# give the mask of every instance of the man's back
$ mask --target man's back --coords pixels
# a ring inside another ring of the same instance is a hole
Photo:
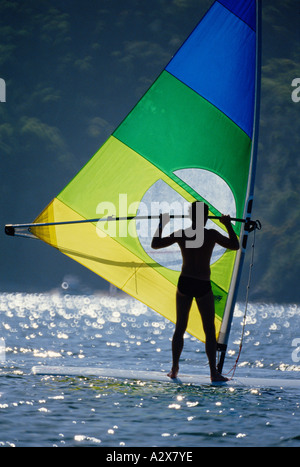
[[[198,248],[191,248],[187,243],[192,241],[187,234],[190,232],[184,230],[182,236],[178,239],[178,243],[181,249],[183,261],[182,270],[182,275],[189,277],[193,277],[202,280],[210,280],[210,260],[212,255],[213,249],[216,243],[217,231],[212,229],[208,229],[204,228],[204,240],[202,246]]]

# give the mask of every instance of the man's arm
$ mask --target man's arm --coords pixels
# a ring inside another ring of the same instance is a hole
[[[159,249],[167,247],[177,242],[178,239],[175,237],[174,233],[169,236],[162,238],[162,233],[165,226],[167,225],[170,220],[170,218],[169,214],[162,214],[164,215],[160,215],[160,220],[159,225],[153,237],[151,247],[153,249]]]
[[[237,237],[232,227],[231,223],[230,216],[225,216],[223,215],[220,220],[221,223],[226,227],[229,237],[229,238],[222,235],[218,232],[216,230],[216,243],[217,243],[221,246],[227,249],[234,250],[238,250],[240,246],[239,247],[239,242]]]

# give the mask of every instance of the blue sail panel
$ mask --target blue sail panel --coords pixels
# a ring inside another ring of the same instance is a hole
[[[222,5],[216,2],[209,11],[166,68],[168,72],[187,85],[215,106],[237,124],[251,139],[252,137],[254,111],[253,106],[255,92],[256,40],[255,32],[244,22]]]
[[[241,1],[231,0],[218,0],[221,4],[227,8],[233,13],[235,14],[247,24],[255,31],[256,29],[256,4],[255,0],[245,0]]]

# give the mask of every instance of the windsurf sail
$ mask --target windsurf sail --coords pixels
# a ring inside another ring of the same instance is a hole
[[[184,212],[187,204],[196,200],[205,201],[209,206],[211,215],[230,214],[232,218],[251,219],[257,145],[259,105],[260,3],[255,0],[217,0],[212,6],[147,92],[94,156],[74,178],[34,221],[37,225],[30,228],[30,234],[51,245],[172,321],[176,320],[175,295],[181,264],[180,251],[176,247],[157,252],[150,249],[151,238],[158,224],[147,220],[132,219],[136,215],[157,216],[161,211]],[[211,271],[212,286],[215,299],[215,318],[218,343],[225,354],[248,232],[243,223],[235,222],[233,226],[243,248],[237,252],[218,249],[212,258]],[[194,302],[192,307],[187,332],[205,342],[200,315]],[[97,222],[97,218],[109,216],[126,217],[120,222]],[[217,219],[211,219],[215,228],[222,229]]]

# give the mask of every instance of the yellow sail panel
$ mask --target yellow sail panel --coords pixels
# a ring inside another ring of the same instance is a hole
[[[48,226],[39,226],[37,227],[31,227],[31,233],[45,242],[52,246],[56,247],[57,243],[56,232],[55,228],[50,229]],[[53,223],[55,222],[54,209],[54,204],[52,201],[43,211],[38,217],[35,221],[35,223],[39,223],[44,224]]]
[[[94,223],[84,223],[83,224],[57,225],[40,228],[40,227],[33,228],[35,236],[48,243],[50,238],[52,245],[68,256],[107,280],[119,288],[147,305],[171,321],[176,322],[176,279],[171,281],[162,274],[164,268],[157,263],[147,264],[118,242],[101,231],[99,237],[99,230]],[[36,222],[52,222],[56,223],[63,222],[66,218],[70,221],[80,221],[85,219],[59,200],[55,198],[42,214],[37,218]],[[189,323],[188,332],[203,341],[204,336],[200,314],[194,303]],[[217,333],[220,328],[220,319],[216,317]]]
[[[84,224],[59,225],[44,227],[40,230],[39,227],[35,228],[35,235],[42,240],[47,242],[49,238],[55,239],[55,243],[50,244],[68,256],[82,264],[118,287],[122,289],[126,283],[134,273],[136,269],[145,263],[141,259],[122,246],[115,240],[98,229],[96,225],[92,223],[82,223]],[[36,220],[37,223],[46,216],[48,209],[52,216],[52,221],[56,223],[63,222],[66,218],[70,221],[80,221],[85,219],[56,198],[45,211]]]

